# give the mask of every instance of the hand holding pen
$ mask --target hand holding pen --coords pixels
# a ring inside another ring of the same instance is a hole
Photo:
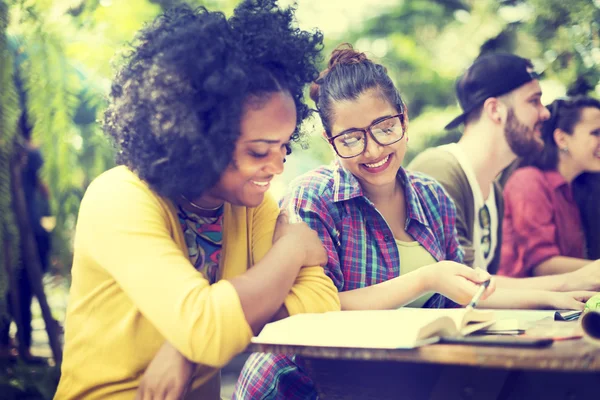
[[[477,303],[480,299],[486,290],[489,286],[491,282],[492,278],[489,278],[480,284],[479,288],[475,294],[472,299],[466,307],[466,308],[470,308],[472,309],[476,307]]]
[[[479,301],[488,298],[495,290],[495,281],[492,277],[488,272],[484,270],[479,268],[475,268],[474,270],[479,279],[478,287],[474,295],[471,300],[465,308],[473,309],[476,307]]]
[[[448,260],[444,260],[437,263],[422,267],[411,273],[416,273],[423,277],[422,283],[426,291],[440,294],[460,305],[466,305],[470,303],[477,292],[482,291],[474,301],[484,300],[494,292],[495,288],[495,280],[491,279],[491,275],[482,269],[472,268],[463,264]]]

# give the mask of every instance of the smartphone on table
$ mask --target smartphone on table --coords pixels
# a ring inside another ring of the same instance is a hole
[[[467,345],[490,346],[516,347],[539,348],[547,347],[551,346],[553,342],[553,338],[540,338],[521,336],[493,335],[477,335],[475,336],[451,337],[441,337],[439,343],[442,344],[460,344]]]

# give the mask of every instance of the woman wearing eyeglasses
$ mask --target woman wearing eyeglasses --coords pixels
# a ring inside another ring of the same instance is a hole
[[[548,106],[552,117],[543,124],[542,137],[544,144],[542,152],[521,161],[520,166],[509,178],[504,188],[505,210],[502,251],[499,274],[518,277],[559,274],[578,270],[599,257],[600,239],[597,234],[598,214],[598,181],[600,169],[600,101],[589,97],[576,97],[571,99],[557,100]],[[600,278],[600,263],[596,261],[597,267],[585,269],[596,276],[590,276],[590,280]]]
[[[439,184],[422,174],[407,172],[401,166],[407,147],[408,112],[406,106],[383,66],[374,63],[350,47],[341,46],[332,54],[328,69],[321,73],[320,79],[311,87],[311,96],[317,105],[325,130],[324,135],[338,156],[334,165],[321,167],[297,179],[290,185],[291,191],[283,201],[284,208],[294,204],[300,217],[310,225],[314,224],[328,252],[327,270],[338,288],[343,309],[388,309],[408,304],[418,307],[443,305],[442,297],[432,295],[439,292],[460,304],[467,304],[477,288],[478,283],[490,277],[487,273],[479,272],[460,264],[463,254],[454,233],[454,205]]]
[[[294,180],[282,203],[284,209],[295,208],[300,217],[319,233],[328,254],[326,271],[338,288],[342,310],[391,309],[407,305],[415,307],[449,307],[468,303],[482,281],[490,277],[486,272],[462,265],[463,255],[455,229],[455,206],[440,184],[423,174],[407,171],[401,167],[407,146],[408,111],[384,67],[371,61],[362,53],[356,52],[347,44],[334,50],[327,68],[311,88],[311,96],[317,105],[325,131],[325,136],[338,156],[334,165],[320,167]],[[301,358],[264,354],[253,354],[248,360],[238,381],[234,399],[314,399],[316,394],[309,377],[302,372]],[[498,290],[494,293],[494,284],[485,293],[482,307],[503,308],[535,308],[551,304],[540,304],[545,297],[534,291]],[[582,303],[573,298],[571,294],[555,293],[556,298],[564,308],[583,308]]]

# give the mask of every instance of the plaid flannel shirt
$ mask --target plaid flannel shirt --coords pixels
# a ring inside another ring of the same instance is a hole
[[[365,196],[359,183],[353,175],[335,162],[333,165],[320,167],[292,181],[288,190],[281,203],[282,208],[287,209],[292,205],[299,216],[318,233],[328,253],[328,261],[325,271],[340,291],[348,291],[380,283],[398,277],[401,271],[399,252],[391,229],[370,200]],[[400,168],[397,177],[404,187],[406,202],[406,231],[428,251],[437,261],[446,260],[462,262],[463,252],[459,244],[455,224],[456,211],[453,202],[440,184],[422,173],[410,172]],[[317,395],[312,382],[303,370],[301,357],[255,353],[250,356],[243,369],[235,389],[234,399],[316,399]],[[456,306],[450,301],[437,293],[423,307],[437,308]]]

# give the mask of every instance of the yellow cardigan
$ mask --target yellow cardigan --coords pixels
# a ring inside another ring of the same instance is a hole
[[[275,223],[279,210],[273,198],[269,196],[255,209],[225,204],[223,223],[223,247],[220,258],[219,281],[212,285],[191,265],[176,210],[171,202],[159,196],[126,167],[120,166],[104,173],[90,185],[81,204],[75,237],[71,287],[66,320],[65,347],[61,378],[55,398],[60,399],[133,399],[141,376],[162,344],[167,340],[190,360],[199,364],[194,383],[195,394],[204,399],[219,399],[219,369],[248,345],[252,332],[245,318],[237,292],[227,279],[240,275],[265,255],[271,246]],[[306,267],[301,270],[291,291],[284,301],[289,314],[340,310],[336,288],[321,267]]]

